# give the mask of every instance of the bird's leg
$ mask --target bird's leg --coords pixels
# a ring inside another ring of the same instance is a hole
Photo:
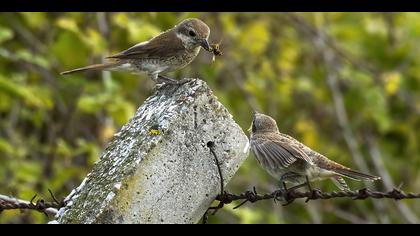
[[[158,75],[157,78],[157,82],[160,83],[164,83],[174,85],[182,85],[190,81],[190,79],[186,79],[186,78],[180,80],[176,80],[162,75]]]
[[[288,191],[285,181],[288,178],[290,178],[290,173],[284,173],[280,178],[280,183],[279,190],[275,192],[275,195],[274,200],[280,201],[284,200],[284,197],[285,195]]]
[[[299,188],[304,187],[306,186],[310,192],[312,192],[312,188],[310,184],[309,179],[307,175],[305,175],[305,178],[307,180],[303,183],[292,187],[287,190],[287,192],[290,192],[294,190]]]
[[[306,198],[305,203],[307,203],[311,198],[312,200],[314,196],[314,192],[310,184],[309,179],[307,175],[305,175],[306,180],[306,184],[310,193],[311,193],[311,196]]]
[[[285,181],[289,176],[290,178],[290,174],[288,173],[286,173],[282,175],[280,179],[280,189],[284,191],[287,191],[287,187]]]
[[[179,86],[180,85],[182,85],[189,82],[193,80],[194,79],[188,78],[184,78],[178,81]]]
[[[160,85],[160,83],[164,83],[174,85],[178,85],[179,82],[176,80],[162,75],[158,75],[157,77],[157,81]]]
[[[302,176],[293,172],[289,172],[284,174],[283,174],[280,179],[280,189],[281,189],[286,192],[289,192],[295,189],[305,186],[309,184],[308,178],[306,177],[307,182],[298,185],[288,189],[286,186],[285,182],[287,179],[291,179],[300,177]]]
[[[307,186],[307,185],[306,181],[305,183],[300,184],[292,187],[287,190],[286,192],[291,192],[302,187]]]
[[[305,178],[306,180],[304,183],[300,184],[299,184],[288,189],[284,192],[282,193],[285,195],[279,196],[283,198],[285,202],[283,205],[285,205],[283,206],[290,204],[294,200],[289,198],[289,193],[290,193],[295,190],[300,188],[303,187],[307,186],[310,193],[313,194],[313,191],[311,185],[310,185],[308,177],[305,174]],[[308,197],[305,202],[307,202],[313,197]],[[276,198],[277,201],[279,197],[277,196],[276,196],[277,200]]]
[[[285,205],[286,205],[292,202],[293,201],[288,200],[288,194],[297,189],[307,186],[310,192],[312,192],[312,188],[310,185],[308,177],[305,175],[306,182],[299,184],[290,188],[287,188],[285,182],[286,179],[291,178],[297,177],[295,173],[287,173],[283,175],[282,175],[280,179],[281,184],[280,186],[280,190],[276,191],[275,200],[282,201],[282,200],[286,202]]]
[[[312,192],[312,189],[313,191],[311,184],[310,186],[310,182],[309,179],[307,175],[305,175],[306,183],[307,186],[309,191]]]
[[[149,78],[153,80],[155,83],[156,81],[155,89],[158,90],[162,89],[166,84],[164,81],[160,80],[158,74],[148,74]]]

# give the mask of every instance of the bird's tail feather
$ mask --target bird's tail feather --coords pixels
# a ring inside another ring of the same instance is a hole
[[[71,70],[63,72],[60,74],[63,75],[72,74],[72,73],[88,71],[95,70],[103,70],[110,69],[114,67],[118,66],[122,63],[118,62],[106,62],[108,63],[97,64],[91,65],[84,67]]]
[[[350,169],[347,169],[341,168],[339,169],[335,169],[334,171],[339,174],[352,179],[359,180],[373,181],[381,179],[381,177],[375,176],[369,174],[361,173],[361,172]]]

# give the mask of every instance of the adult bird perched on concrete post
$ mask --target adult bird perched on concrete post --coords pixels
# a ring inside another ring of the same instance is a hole
[[[294,188],[303,186],[307,184],[309,185],[308,181],[313,181],[327,179],[332,179],[337,186],[342,190],[350,190],[343,177],[349,178],[355,180],[363,180],[372,181],[380,179],[379,177],[353,170],[331,160],[306,146],[295,139],[285,134],[280,133],[276,121],[270,116],[255,112],[250,131],[250,142],[251,148],[256,158],[263,168],[272,176],[280,180],[281,184],[288,183],[297,184]]]
[[[208,42],[208,38],[210,34],[210,28],[202,21],[195,18],[191,18],[183,21],[177,25],[147,41],[137,44],[130,48],[115,55],[106,58],[110,60],[105,63],[92,65],[67,71],[60,73],[63,75],[79,72],[95,70],[115,70],[137,72],[144,72],[153,80],[159,83],[163,82],[171,84],[181,84],[187,81],[179,81],[163,76],[162,74],[180,69],[191,63],[199,53],[201,47],[208,51],[212,51],[211,47]]]

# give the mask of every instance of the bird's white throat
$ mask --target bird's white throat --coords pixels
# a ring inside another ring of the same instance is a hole
[[[199,46],[195,44],[194,40],[191,38],[181,33],[176,33],[176,36],[182,41],[183,45],[186,49],[192,50],[196,48],[199,48]]]

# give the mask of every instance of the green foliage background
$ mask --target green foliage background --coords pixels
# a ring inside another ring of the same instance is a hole
[[[404,191],[420,192],[419,155],[420,127],[420,62],[419,58],[420,13],[301,13],[297,14],[275,13],[0,13],[0,193],[28,200],[36,193],[49,200],[48,187],[59,197],[64,197],[82,181],[112,136],[134,113],[136,109],[152,92],[155,83],[145,77],[121,72],[90,73],[64,77],[58,72],[102,61],[103,57],[125,49],[139,42],[144,41],[188,17],[198,17],[205,21],[212,30],[210,39],[213,43],[222,40],[221,47],[225,54],[212,63],[210,54],[203,51],[189,67],[170,75],[177,77],[199,77],[205,80],[244,130],[249,128],[253,107],[278,119],[280,130],[293,136],[334,160],[356,169],[366,165],[370,173],[381,175],[385,180],[369,186],[382,190],[401,184]],[[236,210],[230,205],[209,219],[209,223],[396,223],[419,222],[420,205],[413,200],[404,201],[399,204],[390,200],[351,201],[347,199],[305,202],[299,201],[285,208],[270,201],[248,204]],[[230,192],[241,192],[256,186],[259,192],[271,192],[279,184],[262,170],[251,155],[228,186]],[[0,214],[0,223],[44,223],[50,220],[41,213],[33,212],[5,211]],[[320,48],[314,41],[309,28],[329,37],[326,48]],[[324,57],[327,49],[333,53],[335,64],[330,71]],[[326,191],[337,190],[330,181],[314,184]],[[334,89],[342,100],[346,114],[336,110],[340,104],[333,95]],[[332,72],[337,75],[336,87],[330,86],[327,79]],[[364,188],[364,183],[349,181],[352,188]],[[343,125],[338,119],[338,115],[345,115],[349,122]],[[289,19],[291,15],[300,19],[300,23]],[[359,152],[362,159],[356,161]],[[348,138],[344,130],[350,131]]]

